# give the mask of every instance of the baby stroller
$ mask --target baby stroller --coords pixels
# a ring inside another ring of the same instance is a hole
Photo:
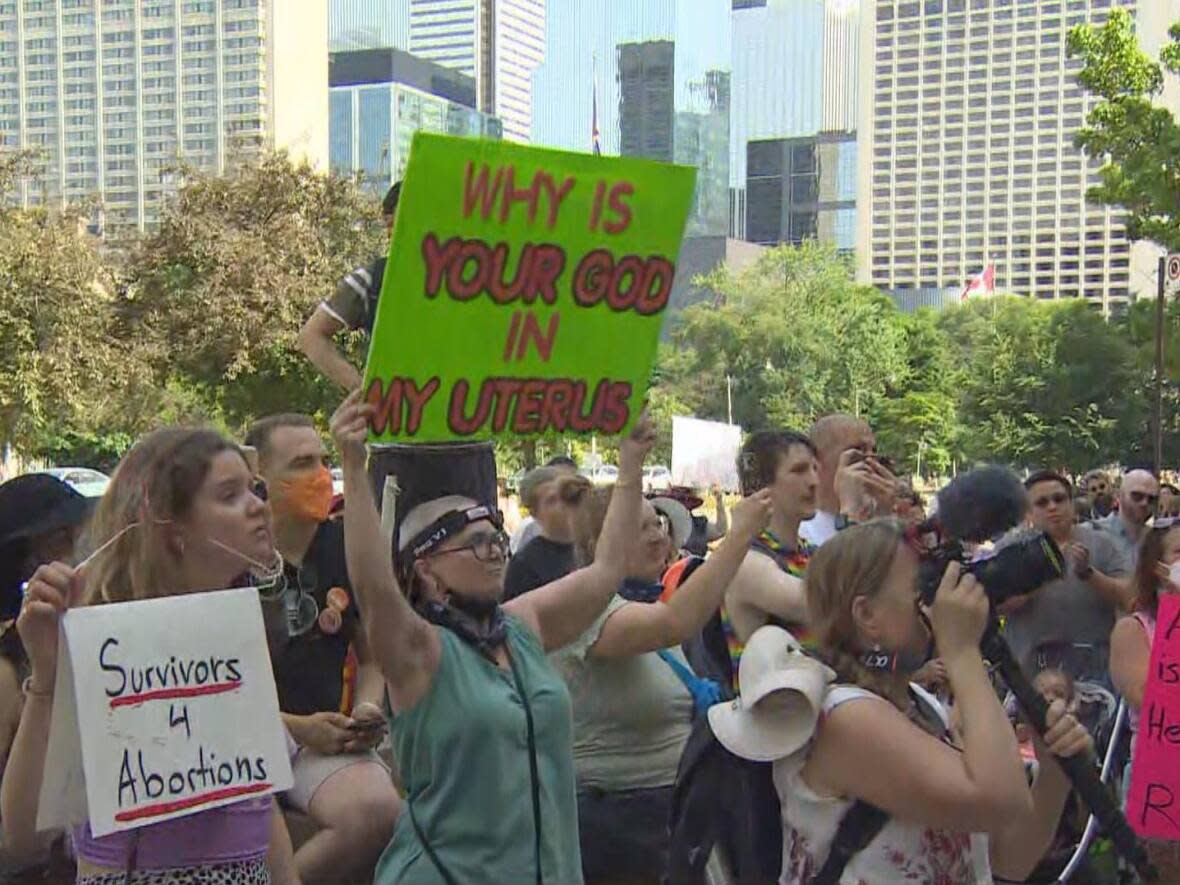
[[[1104,782],[1110,784],[1114,775],[1120,774],[1127,751],[1126,742],[1121,739],[1125,714],[1111,687],[1108,668],[1109,652],[1108,647],[1057,641],[1038,645],[1024,662],[1026,675],[1035,682],[1043,674],[1060,673],[1072,680],[1074,714],[1093,736]],[[1072,794],[1066,804],[1057,833],[1051,848],[1026,882],[1039,884],[1071,882],[1075,885],[1112,885],[1120,881],[1116,859],[1107,841],[1097,838],[1097,826],[1076,796]],[[1004,703],[1015,721],[1017,713],[1015,699],[1009,694]]]

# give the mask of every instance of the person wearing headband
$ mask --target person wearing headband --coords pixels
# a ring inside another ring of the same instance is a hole
[[[1121,617],[1114,627],[1111,639],[1110,669],[1113,686],[1127,703],[1133,748],[1139,732],[1140,718],[1148,676],[1160,595],[1180,591],[1180,522],[1165,518],[1159,519],[1147,531],[1139,547],[1133,579],[1134,600],[1131,613]],[[1180,881],[1180,844],[1154,841],[1147,843],[1149,854],[1161,873],[1161,881]],[[1131,783],[1132,769],[1128,761],[1124,781],[1124,789]]]
[[[388,841],[400,804],[387,770],[374,751],[386,734],[383,712],[384,683],[370,651],[346,569],[343,523],[329,518],[334,496],[324,444],[309,415],[282,414],[260,419],[248,431],[245,442],[258,453],[258,469],[271,506],[276,547],[283,557],[289,618],[286,640],[273,643],[271,655],[282,719],[300,749],[292,765],[295,786],[283,797],[291,806],[312,818],[319,830],[296,850],[295,859],[301,879],[313,882],[367,874]]]
[[[655,439],[646,416],[620,445],[619,476],[593,564],[501,605],[508,542],[494,512],[468,498],[450,495],[418,505],[403,519],[397,541],[399,556],[397,574],[382,548],[377,512],[365,479],[365,436],[371,406],[361,403],[359,391],[349,395],[331,421],[345,476],[345,537],[349,571],[363,611],[375,656],[386,680],[392,712],[391,734],[406,793],[405,807],[373,878],[376,885],[399,883],[581,883],[569,693],[546,654],[573,642],[602,612],[624,579],[628,542],[638,535],[642,493],[642,464]]]
[[[70,607],[131,601],[240,586],[251,564],[274,561],[269,508],[256,494],[251,472],[237,447],[214,431],[170,428],[143,437],[124,457],[96,510],[82,546],[94,552],[76,567],[60,561],[39,567],[29,581],[16,626],[29,656],[30,674],[24,685],[25,705],[0,791],[5,846],[19,855],[38,845],[35,827],[50,731],[61,615]],[[79,884],[219,881],[290,883],[298,882],[285,823],[272,798],[256,798],[131,830],[95,838],[87,821],[73,830]]]

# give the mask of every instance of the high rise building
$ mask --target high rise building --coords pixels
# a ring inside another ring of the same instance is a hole
[[[462,72],[476,80],[480,110],[498,115],[503,121],[505,136],[516,141],[530,141],[532,133],[532,74],[545,56],[545,0],[410,0],[409,49],[411,53]]]
[[[220,173],[236,150],[281,146],[326,168],[328,141],[326,0],[305,0],[305,15],[277,17],[278,0],[15,0],[0,0],[0,145],[39,150],[39,183],[25,182],[18,197],[24,205],[98,197],[107,229],[151,226],[157,219],[161,200],[171,185],[167,169],[178,161]]]
[[[503,135],[500,121],[475,109],[476,91],[474,78],[392,48],[332,54],[330,68],[330,157],[332,170],[348,175],[359,174],[364,185],[379,195],[403,175],[414,133],[420,130],[462,136],[472,136],[499,139]]]
[[[736,236],[754,238],[745,226],[750,212],[766,210],[746,197],[748,145],[755,141],[817,138],[820,133],[855,133],[858,120],[858,78],[860,18],[859,0],[733,0],[733,120],[730,153],[730,175],[735,207],[733,232]],[[760,236],[768,229],[763,225]]]
[[[1112,0],[875,0],[865,0],[861,43],[862,111],[859,139],[861,213],[858,222],[858,276],[891,293],[905,307],[955,298],[968,278],[994,262],[997,290],[1046,298],[1084,298],[1106,313],[1121,310],[1139,290],[1155,287],[1150,246],[1129,244],[1120,211],[1087,201],[1086,189],[1096,181],[1097,163],[1089,162],[1072,142],[1093,102],[1075,80],[1080,63],[1066,57],[1066,34],[1076,23],[1105,21]],[[1179,11],[1175,0],[1123,0],[1118,4],[1132,11],[1147,49],[1156,49]]]
[[[686,84],[685,97],[679,109],[675,102],[677,52],[673,41],[659,40],[618,45],[617,53],[619,100],[620,155],[642,157],[696,167],[697,173],[696,188],[686,227],[687,236],[725,236],[729,226],[728,155],[730,120],[730,72],[707,70],[701,80]]]
[[[649,41],[642,43],[619,44],[617,51],[618,80],[620,93],[618,113],[620,139],[619,152],[622,156],[640,156],[671,163],[673,159],[674,121],[675,44],[671,41]]]
[[[594,0],[548,0],[546,54],[534,77],[534,139],[538,144],[580,151],[591,150],[592,102],[596,96],[601,149],[607,155],[644,156],[692,165],[698,168],[698,185],[688,227],[689,235],[727,235],[729,214],[730,44],[730,0]]]
[[[839,250],[851,254],[855,248],[857,179],[858,169],[855,133],[837,132],[802,138],[757,140],[748,142],[747,181],[748,210],[746,240],[765,245],[780,243],[798,244],[810,238],[833,245]]]
[[[406,0],[329,0],[329,51],[334,53],[370,49],[387,48],[408,49],[409,40],[410,3]]]

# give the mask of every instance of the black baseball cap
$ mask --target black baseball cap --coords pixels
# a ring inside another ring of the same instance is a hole
[[[81,525],[89,515],[91,506],[87,498],[63,481],[44,473],[30,473],[0,484],[0,549],[14,542],[30,539],[59,529]]]

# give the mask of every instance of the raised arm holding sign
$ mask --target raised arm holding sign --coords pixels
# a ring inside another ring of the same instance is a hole
[[[419,133],[414,140],[365,373],[365,399],[373,408],[370,440],[448,441],[551,432],[615,435],[630,427],[642,407],[692,194],[694,170],[642,160],[600,157]]]

